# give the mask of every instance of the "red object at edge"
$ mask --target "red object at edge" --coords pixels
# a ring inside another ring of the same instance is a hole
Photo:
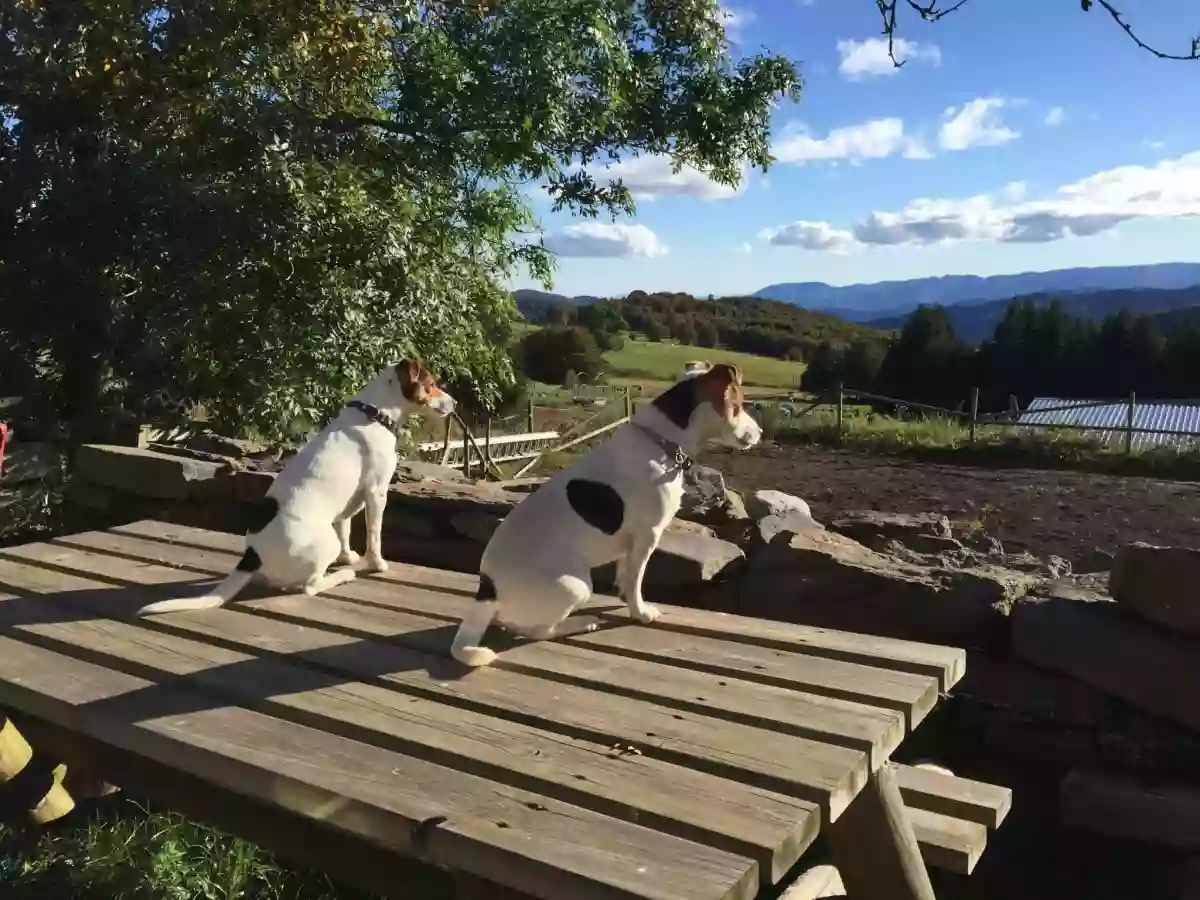
[[[8,434],[8,424],[0,422],[0,478],[3,478],[4,456],[4,452]]]

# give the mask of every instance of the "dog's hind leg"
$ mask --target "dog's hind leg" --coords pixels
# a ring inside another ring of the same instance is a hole
[[[387,571],[388,565],[382,555],[382,529],[383,517],[388,495],[387,484],[379,491],[369,492],[365,499],[366,561],[367,569],[378,573]]]
[[[659,618],[660,612],[657,608],[645,602],[642,593],[642,583],[648,563],[661,538],[661,531],[655,531],[633,535],[624,558],[618,566],[619,584],[619,591],[633,618],[643,624],[650,624]]]
[[[353,580],[357,575],[357,571],[349,567],[330,571],[329,567],[335,562],[341,549],[340,537],[335,526],[331,524],[326,531],[322,531],[315,536],[312,543],[306,549],[306,562],[310,562],[311,566],[301,587],[305,594],[312,596]]]

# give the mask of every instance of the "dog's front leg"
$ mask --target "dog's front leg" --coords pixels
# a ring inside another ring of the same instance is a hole
[[[383,517],[388,493],[386,483],[382,489],[368,493],[365,500],[366,566],[368,570],[379,572],[387,571],[388,565],[382,554],[382,531]]]
[[[338,536],[340,547],[340,554],[336,562],[346,565],[353,566],[359,561],[359,554],[352,549],[350,540],[351,532],[351,516],[346,516],[334,521],[334,526]]]
[[[619,590],[633,618],[644,624],[650,624],[659,618],[660,612],[657,608],[645,602],[642,596],[642,583],[648,563],[661,538],[661,531],[654,530],[636,534],[632,537],[624,559],[618,565]]]

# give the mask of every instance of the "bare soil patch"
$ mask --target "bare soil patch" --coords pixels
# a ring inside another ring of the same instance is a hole
[[[961,527],[982,526],[1012,551],[1027,550],[1041,556],[1055,554],[1073,561],[1095,548],[1112,551],[1123,544],[1135,541],[1200,548],[1200,483],[1062,471],[1023,469],[989,469],[936,464],[823,449],[769,447],[748,452],[714,451],[706,461],[724,472],[730,486],[742,491],[771,488],[794,494],[809,502],[815,518],[821,522],[850,509],[870,509],[911,513],[934,512],[945,514]]]

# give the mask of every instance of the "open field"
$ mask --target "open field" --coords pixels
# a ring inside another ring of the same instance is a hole
[[[753,387],[792,390],[796,390],[805,366],[801,363],[719,349],[627,339],[623,349],[605,353],[605,359],[609,367],[610,383],[640,382],[644,384],[648,381],[665,384],[673,382],[683,370],[686,362],[699,359],[735,364],[741,369],[745,383]]]
[[[1071,561],[1097,547],[1112,550],[1125,543],[1140,541],[1177,546],[1200,547],[1200,484],[1147,478],[1021,468],[990,469],[941,464],[826,449],[777,446],[743,453],[714,451],[704,461],[722,470],[733,487],[743,490],[778,489],[806,499],[819,522],[850,509],[943,513],[967,529],[982,527],[999,538],[1009,550],[1027,549],[1039,555],[1057,554]]]

